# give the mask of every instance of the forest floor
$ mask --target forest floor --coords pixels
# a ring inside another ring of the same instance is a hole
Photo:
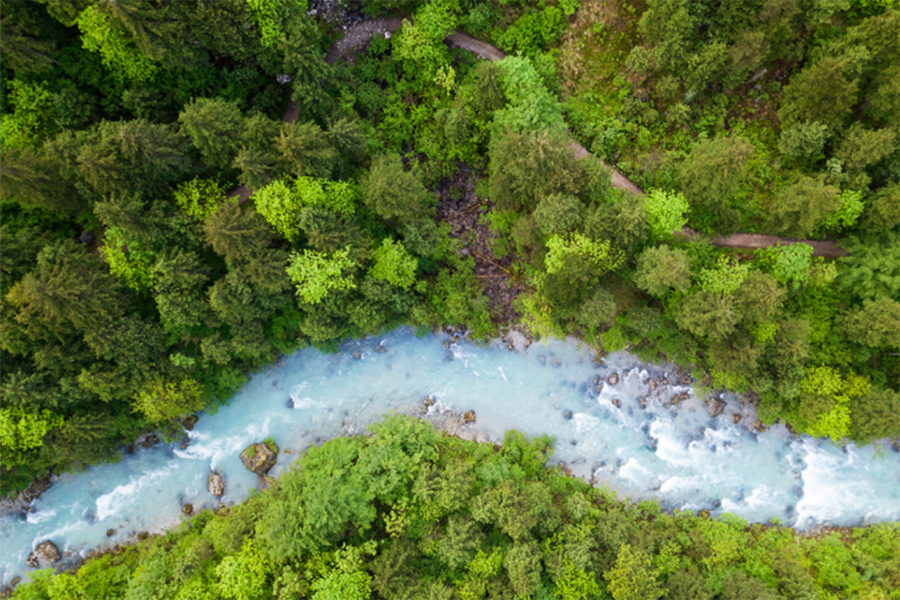
[[[474,191],[478,176],[466,165],[462,165],[455,175],[442,181],[437,190],[439,201],[436,218],[451,225],[451,237],[461,240],[463,244],[460,254],[464,257],[471,256],[475,263],[475,277],[479,279],[489,303],[489,311],[495,323],[506,324],[519,322],[520,316],[514,305],[516,298],[527,289],[511,271],[518,258],[514,253],[498,258],[494,255],[492,242],[495,236],[488,225],[480,218],[492,209],[490,203],[478,197]]]

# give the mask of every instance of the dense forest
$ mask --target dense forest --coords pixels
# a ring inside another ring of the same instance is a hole
[[[700,386],[747,392],[764,422],[787,421],[796,431],[862,443],[900,434],[900,11],[895,0],[623,0],[616,2],[478,0],[305,2],[300,0],[15,0],[2,3],[2,166],[0,443],[3,493],[23,488],[33,477],[106,460],[143,431],[178,432],[181,417],[226,400],[251,372],[307,344],[332,349],[339,340],[411,323],[423,332],[440,325],[464,326],[474,340],[491,338],[507,327],[522,327],[535,336],[575,334],[605,352],[625,349],[652,360],[667,358],[691,369]],[[359,16],[413,16],[392,36],[378,34],[356,51],[326,62],[326,51]],[[837,241],[841,252],[816,257],[810,244],[777,245],[755,250],[717,247],[709,241],[736,232]],[[443,43],[454,28],[495,45],[506,57],[492,62]],[[648,193],[637,194],[612,186],[608,165],[615,165]]]
[[[803,536],[776,524],[750,526],[734,516],[712,519],[689,512],[664,513],[655,502],[624,504],[612,494],[546,465],[553,441],[508,432],[501,447],[438,434],[429,423],[395,415],[370,428],[369,435],[337,438],[309,450],[272,488],[235,507],[203,512],[185,519],[180,528],[87,561],[76,573],[33,572],[31,584],[19,586],[14,597],[23,600],[86,600],[123,598],[129,600],[365,600],[369,599],[464,600],[530,598],[550,600],[821,600],[844,598],[887,600],[900,598],[900,524],[886,524]]]

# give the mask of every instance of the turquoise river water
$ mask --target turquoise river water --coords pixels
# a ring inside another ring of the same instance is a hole
[[[257,487],[257,477],[244,469],[237,456],[246,445],[272,435],[282,450],[272,474],[280,474],[303,449],[338,435],[359,432],[389,411],[421,413],[424,397],[437,400],[430,412],[475,410],[478,422],[463,429],[465,434],[481,440],[500,440],[505,430],[514,428],[531,435],[547,433],[557,438],[554,461],[564,461],[573,472],[632,499],[656,498],[667,508],[734,513],[754,523],[776,519],[803,530],[818,524],[847,525],[900,520],[900,453],[850,445],[845,447],[793,435],[780,425],[755,435],[748,427],[754,415],[730,396],[726,410],[713,420],[690,386],[680,385],[671,366],[646,364],[625,353],[612,354],[602,365],[591,362],[591,352],[572,341],[540,342],[510,351],[499,340],[484,348],[464,341],[445,347],[449,335],[416,336],[407,328],[383,336],[344,343],[339,354],[328,355],[306,348],[277,365],[253,375],[247,385],[214,414],[201,415],[184,450],[177,444],[162,444],[124,456],[121,461],[58,477],[53,486],[32,504],[32,512],[11,512],[0,517],[0,579],[5,585],[16,575],[27,576],[26,558],[39,542],[50,539],[71,561],[93,548],[130,540],[139,531],[159,531],[178,522],[184,502],[199,508],[216,506],[220,502],[207,492],[207,476],[212,469],[224,474],[227,490],[221,502],[239,502]],[[665,405],[674,394],[691,394],[677,407]],[[606,382],[612,372],[620,376],[616,386]],[[743,410],[744,418],[735,425],[732,415]],[[652,391],[649,380],[661,381]]]

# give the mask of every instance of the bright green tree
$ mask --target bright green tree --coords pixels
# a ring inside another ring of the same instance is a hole
[[[619,548],[614,568],[604,574],[610,592],[614,600],[656,600],[667,593],[658,580],[658,573],[653,564],[652,556],[639,548],[635,548],[630,544],[625,543]]]
[[[77,16],[76,23],[82,34],[82,43],[87,50],[99,52],[104,63],[117,78],[139,81],[151,79],[156,75],[158,68],[147,55],[137,48],[126,33],[114,27],[110,17],[95,6],[88,6]]]
[[[670,239],[674,232],[678,232],[687,223],[687,219],[684,215],[691,206],[682,194],[673,192],[668,192],[658,189],[651,189],[644,201],[644,208],[652,235],[657,239],[661,240]]]
[[[0,137],[5,148],[38,148],[48,136],[58,130],[53,122],[54,114],[54,97],[43,83],[34,84],[17,80],[11,81],[9,97],[15,110],[11,112],[7,111],[0,120]]]
[[[369,271],[370,275],[377,279],[384,280],[391,284],[408,290],[415,282],[415,275],[418,264],[418,260],[408,252],[402,244],[389,238],[385,238],[373,254],[374,265]]]
[[[203,180],[198,177],[179,185],[174,194],[176,203],[182,211],[196,221],[204,221],[211,215],[219,210],[226,202],[225,191],[221,188],[216,180],[211,179]]]
[[[686,251],[663,244],[657,247],[647,249],[638,257],[637,268],[635,274],[635,284],[640,288],[657,297],[661,297],[673,290],[680,292],[686,292],[690,286],[691,280],[690,261]]]
[[[254,543],[252,539],[246,538],[239,554],[226,556],[216,567],[215,572],[218,578],[217,588],[222,597],[237,600],[255,600],[262,597],[265,592],[272,567],[272,563],[267,554]]]
[[[355,263],[349,258],[350,250],[349,246],[343,250],[337,251],[330,256],[321,252],[310,250],[305,250],[301,253],[294,252],[290,255],[287,272],[297,289],[297,293],[306,302],[310,304],[317,304],[332,291],[353,289],[357,286],[348,272],[355,268]]]
[[[167,379],[159,375],[147,383],[139,392],[134,400],[133,411],[139,412],[153,424],[162,424],[167,423],[203,408],[204,404],[202,397],[203,388],[198,382],[190,378],[184,378],[179,380]]]

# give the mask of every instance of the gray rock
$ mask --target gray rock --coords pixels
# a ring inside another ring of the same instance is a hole
[[[621,408],[621,401],[617,398],[613,398],[612,397],[611,402],[616,408]]]
[[[61,559],[61,555],[53,542],[49,540],[47,540],[37,545],[34,551],[31,552],[26,561],[27,565],[33,568],[38,568],[42,562],[52,564]]]
[[[214,496],[218,498],[223,496],[225,492],[225,481],[223,476],[216,472],[211,472],[208,478],[208,491]]]
[[[726,402],[718,398],[713,398],[709,400],[708,407],[708,413],[710,418],[714,418],[720,415],[724,410],[727,405]]]
[[[736,413],[732,415],[732,420],[734,424],[736,424],[740,422],[742,418],[742,414]]]
[[[611,385],[616,385],[619,381],[619,375],[616,373],[611,373],[607,379],[607,382]]]
[[[564,419],[569,420],[573,419],[573,414],[571,410],[565,410],[564,412],[563,410],[563,415]]]
[[[685,400],[689,398],[689,393],[681,393],[672,397],[670,401],[672,405],[678,406]]]
[[[388,350],[381,344],[380,344],[375,347],[375,352],[378,353],[384,353]]]

